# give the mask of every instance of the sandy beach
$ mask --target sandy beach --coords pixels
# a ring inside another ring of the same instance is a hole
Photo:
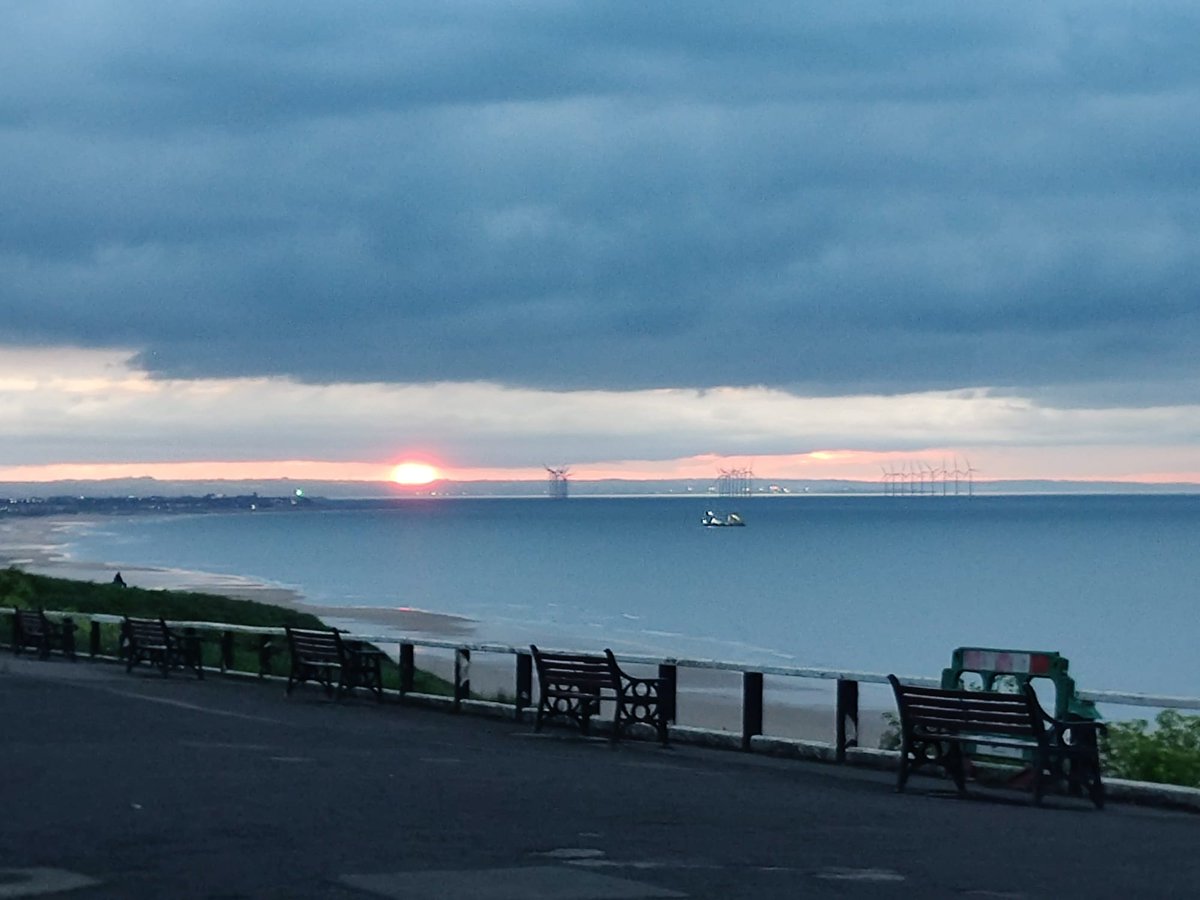
[[[295,608],[322,618],[342,618],[408,632],[452,639],[472,634],[474,622],[465,618],[413,609],[362,607],[334,607],[309,604],[300,592],[248,578],[193,570],[121,564],[120,568],[104,561],[72,559],[65,552],[71,530],[93,525],[97,520],[78,517],[34,516],[0,517],[0,567],[14,566],[35,574],[105,583],[112,581],[118,570],[127,585],[150,590],[179,590],[203,592]]]
[[[416,609],[309,605],[300,592],[246,578],[198,571],[121,564],[120,572],[127,585],[143,588],[197,591],[292,607],[316,615],[328,623],[362,633],[382,631],[434,639],[480,643],[489,640],[471,619]],[[0,517],[0,567],[14,566],[30,573],[96,582],[111,582],[118,569],[104,561],[73,559],[65,552],[71,530],[95,524],[95,520],[76,517],[13,517]],[[834,732],[833,683],[798,678],[770,677],[765,682],[764,732],[782,737],[832,741]],[[739,673],[682,667],[678,673],[677,711],[679,724],[735,732],[741,728],[741,677]],[[473,694],[486,697],[515,694],[515,662],[510,654],[474,652],[470,672]],[[881,710],[890,706],[864,698],[860,718],[860,745],[874,747],[885,726]],[[453,678],[454,662],[451,650],[418,647],[417,665],[447,679]]]

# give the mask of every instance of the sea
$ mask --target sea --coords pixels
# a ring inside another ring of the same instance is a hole
[[[303,511],[102,518],[69,530],[67,552],[72,559],[248,578],[295,591],[306,604],[344,609],[352,626],[356,608],[415,609],[450,617],[468,641],[585,649],[612,647],[617,653],[937,677],[957,646],[1060,651],[1080,688],[1200,697],[1200,495],[768,496],[764,497],[629,497],[402,499],[377,508],[312,508]],[[746,527],[702,528],[701,518],[708,509],[741,514]],[[381,634],[386,628],[365,622],[360,633]]]

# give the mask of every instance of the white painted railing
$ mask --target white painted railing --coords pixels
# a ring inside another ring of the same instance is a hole
[[[668,700],[673,718],[678,669],[723,671],[742,675],[742,746],[747,750],[763,731],[763,675],[822,680],[836,683],[834,751],[838,760],[844,760],[847,748],[857,745],[859,712],[858,689],[860,684],[887,684],[887,673],[854,670],[759,664],[734,661],[621,654],[618,659],[625,664],[656,666],[669,689]],[[414,647],[447,650],[454,652],[453,704],[456,709],[471,698],[470,659],[472,653],[515,656],[516,661],[514,710],[517,717],[532,704],[533,683],[529,648],[488,642],[449,640],[397,634],[378,635],[343,632],[343,637],[384,647],[398,647],[402,693],[411,689]],[[262,669],[269,671],[272,650],[267,641],[285,636],[284,628],[247,626],[199,621],[169,621],[171,627],[219,633],[220,669],[232,668],[233,634],[259,636]],[[1098,703],[1147,708],[1200,710],[1200,697],[1149,694],[1129,692],[1076,690],[1078,699]],[[88,619],[91,623],[91,655],[97,656],[100,624],[121,624],[123,616],[102,614],[47,613],[54,617],[71,616],[78,621]],[[900,676],[903,682],[938,687],[941,679],[921,676]],[[578,648],[544,648],[548,651],[578,652]]]

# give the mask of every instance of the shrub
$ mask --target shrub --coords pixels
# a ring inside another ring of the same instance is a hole
[[[897,713],[884,712],[882,717],[885,722],[885,726],[879,738],[879,748],[885,750],[900,750],[902,743],[900,723]]]
[[[1105,772],[1119,778],[1200,788],[1200,715],[1186,715],[1173,710],[1164,710],[1157,716],[1153,729],[1145,719],[1109,724],[1107,737],[1102,743]]]

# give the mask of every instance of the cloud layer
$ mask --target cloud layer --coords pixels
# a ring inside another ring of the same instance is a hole
[[[186,476],[168,468],[177,461],[208,463],[209,473],[249,471],[309,478],[387,479],[389,465],[413,457],[430,460],[459,478],[544,477],[540,465],[570,463],[577,477],[713,477],[729,457],[753,465],[762,477],[843,477],[876,480],[882,467],[967,452],[986,477],[1137,477],[1152,480],[1200,479],[1194,448],[1200,441],[1200,407],[1089,409],[1055,407],[979,391],[804,398],[770,388],[656,389],[619,393],[602,391],[548,392],[482,383],[313,385],[279,378],[157,379],[130,368],[126,357],[109,351],[52,352],[7,352],[0,361],[0,415],[7,441],[0,471],[7,480],[89,476],[81,468],[133,462],[164,477],[193,477],[205,467],[186,466]],[[36,469],[49,463],[70,464],[74,469]],[[286,464],[279,461],[320,461],[327,466]]]
[[[555,390],[763,388],[812,397],[1007,387],[1016,397],[1054,396],[1058,405],[1152,407],[1195,400],[1200,313],[1200,118],[1200,10],[1185,2],[840,4],[828,8],[782,3],[480,3],[398,4],[54,2],[17,3],[0,38],[0,286],[2,344],[133,348],[140,366],[164,379],[284,377],[304,383],[477,383]]]

